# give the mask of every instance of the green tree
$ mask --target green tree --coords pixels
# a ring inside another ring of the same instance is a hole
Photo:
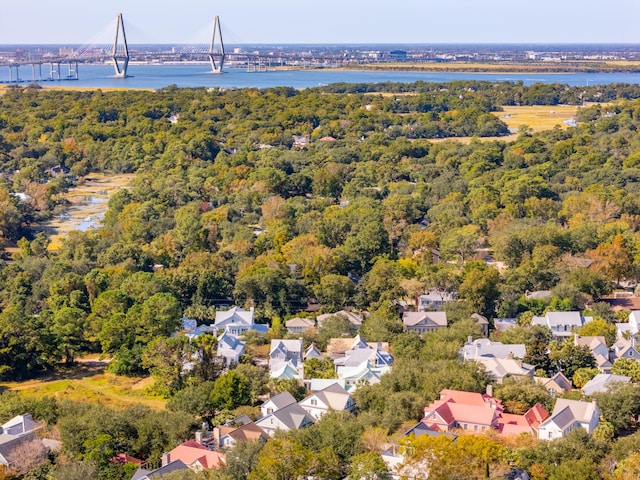
[[[232,410],[238,406],[251,404],[251,386],[249,381],[242,375],[232,370],[218,377],[214,384],[210,396],[211,401],[214,407],[219,410]]]
[[[392,478],[389,472],[386,464],[378,453],[372,452],[366,452],[352,457],[348,469],[348,478],[351,480],[389,480]]]
[[[295,442],[282,438],[277,438],[268,442],[258,455],[257,467],[249,474],[249,480],[296,480],[307,472],[312,460],[312,453],[301,445]]]

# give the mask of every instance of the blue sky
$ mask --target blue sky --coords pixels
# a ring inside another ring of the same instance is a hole
[[[0,0],[0,44],[15,43],[108,43],[112,38],[117,12],[123,12],[129,43],[206,43],[214,16],[219,15],[222,21],[225,43],[535,43],[640,43],[640,0],[538,0],[534,1],[478,0],[324,0],[320,1],[296,0],[125,0],[32,0],[26,3],[15,0]]]

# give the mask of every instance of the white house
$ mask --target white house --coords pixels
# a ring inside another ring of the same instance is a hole
[[[426,294],[419,295],[416,300],[416,310],[419,312],[430,310],[439,310],[445,303],[457,300],[457,292],[435,291],[431,291]]]
[[[640,321],[640,311],[634,310],[630,312],[627,323],[615,323],[616,327],[617,333],[618,338],[623,338],[626,334],[630,337],[637,335],[639,331]]]
[[[446,328],[448,324],[447,319],[446,312],[428,312],[405,312],[403,315],[403,324],[405,332],[415,332],[421,334],[435,331],[442,328]]]
[[[613,344],[612,349],[610,356],[613,361],[620,358],[626,358],[633,359],[640,362],[640,353],[637,348],[637,341],[635,335],[629,339],[620,338]]]
[[[532,325],[540,325],[548,327],[552,332],[553,338],[556,340],[561,341],[573,335],[573,329],[577,329],[583,326],[587,323],[593,320],[593,317],[583,317],[578,311],[573,311],[571,312],[548,312],[544,317],[534,316],[532,320]]]
[[[254,324],[254,310],[252,306],[249,311],[242,310],[238,307],[234,307],[226,311],[216,311],[216,314],[214,326],[219,333],[222,330],[234,335],[239,336],[248,330],[256,330],[262,333],[266,333],[269,328],[265,325]]]
[[[294,403],[277,410],[272,413],[257,420],[255,424],[270,436],[273,436],[277,430],[286,431],[303,428],[315,422],[314,418],[302,408],[299,404],[294,402]]]
[[[324,321],[330,317],[339,316],[344,318],[350,322],[353,325],[358,328],[362,325],[363,318],[362,315],[352,312],[344,310],[339,311],[334,313],[321,314],[316,317],[318,328],[321,328]]]
[[[288,406],[297,402],[288,390],[281,393],[270,398],[264,402],[261,406],[261,410],[262,416],[267,416],[280,409]]]
[[[275,375],[276,372],[280,372],[288,366],[296,372],[301,368],[303,359],[303,343],[302,339],[291,340],[273,339],[271,343],[269,358],[269,368],[271,378],[281,378],[281,375]]]
[[[306,318],[301,318],[297,317],[286,321],[285,324],[288,332],[292,334],[302,334],[314,328],[315,328],[315,323],[312,319]]]
[[[480,357],[474,360],[483,365],[487,373],[496,380],[499,384],[503,383],[504,379],[508,377],[527,377],[533,379],[535,370],[535,366],[524,363],[520,360],[510,359],[509,358],[505,359],[490,357]]]
[[[583,386],[581,390],[584,395],[592,395],[596,393],[603,393],[607,392],[610,386],[615,383],[628,383],[631,381],[631,377],[611,374],[598,374]]]
[[[35,422],[30,414],[24,414],[13,418],[0,427],[0,465],[9,466],[10,462],[11,451],[23,443],[36,439],[34,432],[42,427]]]
[[[460,351],[460,355],[463,360],[475,360],[482,357],[491,357],[504,359],[508,358],[523,359],[526,354],[526,346],[523,344],[504,344],[500,342],[493,342],[485,338],[473,340],[470,336]]]
[[[610,373],[613,365],[610,360],[610,352],[609,348],[606,344],[606,340],[604,336],[586,336],[582,337],[574,333],[574,345],[579,346],[585,346],[589,348],[596,362],[596,365],[600,372],[606,374]]]
[[[565,399],[560,398],[556,400],[554,409],[550,417],[539,425],[538,438],[541,440],[551,440],[561,438],[565,436],[571,431],[577,428],[584,428],[588,434],[592,434],[599,422],[599,415],[600,413],[595,400],[590,402]]]
[[[226,361],[226,366],[239,363],[241,357],[245,352],[245,343],[239,340],[236,336],[224,331],[218,339],[218,343],[217,356],[224,357]]]
[[[349,393],[343,387],[336,383],[334,383],[322,390],[314,392],[310,395],[299,402],[299,405],[313,417],[317,420],[321,418],[326,413],[331,410],[336,411],[347,411],[352,412],[355,408],[355,404]]]

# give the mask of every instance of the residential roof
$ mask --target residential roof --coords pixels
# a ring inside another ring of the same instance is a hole
[[[318,326],[321,327],[322,323],[327,319],[334,316],[341,316],[348,320],[351,323],[356,326],[361,326],[363,319],[361,315],[351,312],[344,310],[340,310],[340,311],[333,313],[322,314],[317,316],[316,318]]]
[[[345,410],[347,407],[351,398],[349,393],[340,385],[336,383],[333,383],[322,390],[313,393],[308,397],[300,402],[301,403],[314,396],[328,408],[338,411]]]
[[[23,435],[41,428],[41,425],[34,421],[31,414],[22,414],[14,417],[2,425],[0,430],[0,434],[10,436],[16,436]]]
[[[263,403],[263,407],[269,404],[273,405],[274,410],[283,408],[289,405],[296,403],[295,399],[290,392],[284,391],[274,396],[269,398],[268,400]]]
[[[631,381],[631,377],[611,374],[598,374],[583,386],[581,390],[584,395],[591,395],[597,393],[606,392],[612,384],[616,382],[623,383],[628,383]]]
[[[596,410],[597,410],[596,402],[594,401],[589,402],[585,401],[581,401],[558,398],[554,407],[552,418],[564,411],[565,407],[571,410],[573,416],[576,420],[584,423],[588,423]],[[555,423],[559,425],[557,421]]]
[[[188,467],[185,463],[180,460],[176,460],[171,462],[165,466],[158,469],[152,471],[144,469],[139,468],[134,475],[131,480],[149,480],[158,478],[159,480],[164,475],[175,471],[188,469]]]
[[[532,375],[535,370],[535,366],[521,362],[523,361],[511,359],[504,359],[489,357],[479,357],[474,360],[482,364],[490,375],[497,379],[501,379],[509,375],[521,376]]]
[[[279,351],[283,352],[285,355],[292,354],[301,356],[303,348],[303,343],[302,339],[293,339],[289,340],[283,339],[271,339],[270,356]]]
[[[298,403],[294,403],[274,412],[270,415],[258,420],[258,423],[268,417],[272,416],[276,418],[289,429],[298,429],[314,421],[313,417],[306,412]]]
[[[344,388],[346,387],[346,383],[344,379],[320,379],[314,378],[309,380],[309,390],[313,392],[322,390],[333,384],[337,384]]]
[[[179,460],[188,466],[190,466],[197,462],[205,469],[217,468],[223,466],[225,463],[225,458],[224,454],[210,450],[206,447],[192,440],[190,440],[178,446],[169,452],[171,460]]]
[[[443,327],[447,326],[447,319],[446,312],[434,312],[427,311],[423,312],[405,312],[403,315],[403,325],[410,327],[420,325],[427,325]]]
[[[470,343],[469,342],[465,343],[461,350],[461,356],[466,360],[476,359],[482,357],[509,358],[518,358],[522,359],[526,354],[526,346],[523,344],[504,344],[500,342],[493,342],[485,338],[477,339]]]
[[[306,360],[313,358],[321,358],[323,357],[322,353],[319,348],[314,344],[316,343],[311,343],[307,348],[304,353],[303,355],[303,359]]]
[[[550,378],[542,377],[534,377],[534,380],[548,390],[551,390],[557,393],[570,391],[572,388],[572,382],[561,372],[557,372],[554,376]]]
[[[312,319],[296,317],[285,322],[285,324],[287,329],[294,328],[311,328],[315,327],[315,323]]]
[[[253,322],[254,315],[253,308],[248,311],[243,310],[236,306],[226,311],[216,311],[215,324],[217,326],[228,323],[237,323],[244,324],[253,325],[254,321]]]
[[[233,438],[236,442],[247,441],[266,440],[270,437],[265,431],[253,422],[251,422],[238,427],[224,426],[220,426],[220,438],[227,436]]]

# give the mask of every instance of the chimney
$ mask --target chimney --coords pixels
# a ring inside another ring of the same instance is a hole
[[[162,454],[161,461],[161,466],[164,467],[171,463],[170,454],[169,452],[166,452]]]
[[[195,432],[195,440],[198,444],[202,445],[203,435],[202,431],[199,430]]]
[[[473,341],[473,337],[470,335],[469,334],[467,341],[467,343],[471,344]]]
[[[486,395],[490,396],[491,398],[493,395],[493,386],[492,384],[488,384],[486,388]]]
[[[220,448],[220,428],[217,426],[213,428],[213,437],[215,441],[216,448]]]

